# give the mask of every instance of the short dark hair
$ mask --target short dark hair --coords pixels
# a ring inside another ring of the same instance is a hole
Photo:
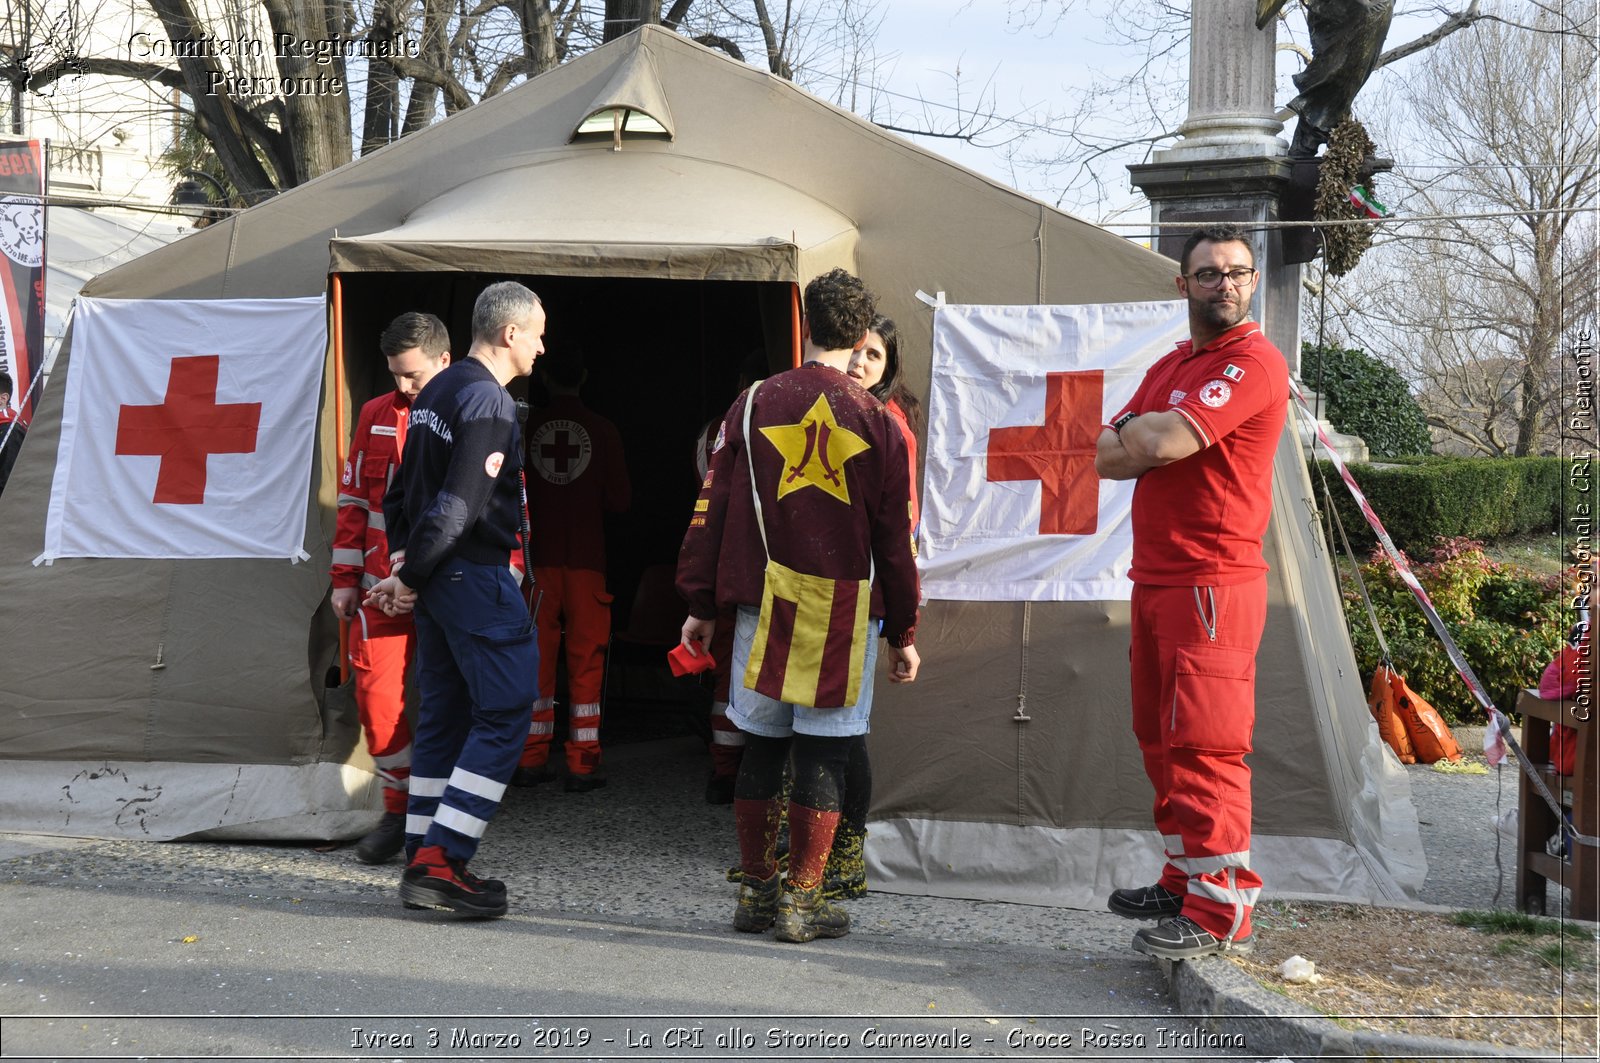
[[[4,370],[0,370],[0,393],[12,394],[14,389],[14,381],[10,373]]]
[[[419,348],[431,359],[436,360],[450,349],[450,337],[444,324],[436,315],[419,312],[406,312],[396,318],[384,329],[379,338],[379,348],[385,357],[392,357],[413,348]]]
[[[551,383],[562,388],[572,389],[581,386],[586,376],[586,358],[582,346],[574,341],[562,341],[546,351],[536,362],[537,367]]]
[[[1182,248],[1180,259],[1180,272],[1187,275],[1191,251],[1202,242],[1222,243],[1231,242],[1241,242],[1249,249],[1253,267],[1255,260],[1255,250],[1245,229],[1238,225],[1229,223],[1206,226],[1193,231],[1186,240]]]
[[[823,351],[853,348],[867,332],[876,309],[875,299],[860,279],[841,268],[836,268],[813,279],[805,288],[804,305],[812,342]]]

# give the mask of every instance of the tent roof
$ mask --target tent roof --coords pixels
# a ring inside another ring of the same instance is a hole
[[[572,276],[615,276],[681,280],[801,281],[835,266],[853,264],[857,237],[855,222],[821,201],[765,175],[726,163],[631,147],[622,153],[553,153],[462,184],[419,206],[398,226],[374,234],[332,240],[332,271],[423,270],[505,271],[513,255],[518,271]],[[506,205],[560,203],[560,211],[528,210],[508,219]]]

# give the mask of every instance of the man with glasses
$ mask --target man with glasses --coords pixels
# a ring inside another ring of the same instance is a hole
[[[1172,961],[1223,952],[1246,953],[1253,945],[1250,916],[1262,883],[1250,866],[1251,774],[1245,762],[1253,732],[1255,657],[1265,623],[1267,596],[1262,544],[1270,513],[1273,460],[1286,418],[1288,391],[1286,360],[1248,317],[1258,278],[1252,247],[1242,229],[1220,225],[1195,231],[1184,244],[1176,289],[1187,301],[1191,337],[1151,366],[1130,402],[1113,417],[1097,441],[1096,469],[1106,479],[1134,479],[1131,658],[1133,728],[1156,796],[1154,818],[1166,849],[1166,863],[1156,884],[1112,891],[1107,906],[1118,915],[1164,921],[1135,933],[1134,949]]]

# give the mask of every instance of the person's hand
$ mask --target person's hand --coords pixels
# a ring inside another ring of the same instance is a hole
[[[689,616],[682,627],[681,641],[691,655],[697,657],[706,652],[716,629],[716,619],[701,619]]]
[[[354,620],[361,602],[361,594],[358,588],[350,587],[342,587],[331,590],[330,603],[333,611],[340,620],[347,621]]]
[[[920,657],[914,646],[898,647],[889,646],[892,668],[889,677],[891,683],[909,683],[914,681],[920,666]]]
[[[398,574],[391,574],[373,587],[364,600],[363,604],[381,609],[387,616],[394,617],[413,611],[418,593],[402,582]]]

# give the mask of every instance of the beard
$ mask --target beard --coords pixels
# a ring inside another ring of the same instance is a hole
[[[1197,298],[1191,294],[1189,301],[1191,315],[1198,320],[1218,329],[1227,329],[1242,322],[1249,314],[1251,299],[1241,297],[1235,289],[1228,298],[1221,298],[1213,293],[1205,293],[1203,297]]]

